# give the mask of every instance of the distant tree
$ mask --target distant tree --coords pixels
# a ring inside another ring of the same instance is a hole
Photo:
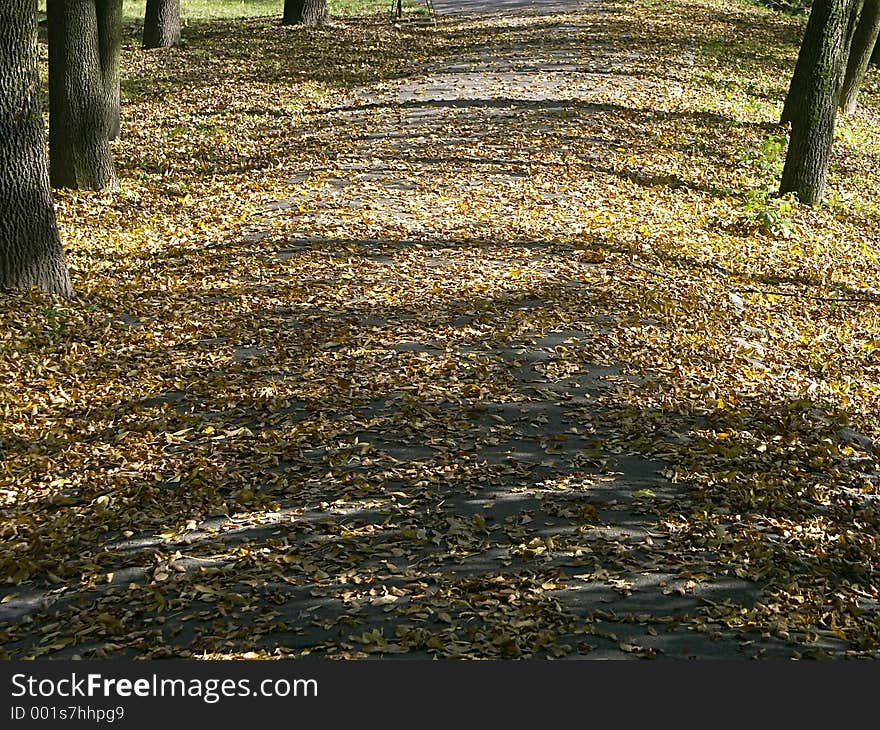
[[[122,17],[123,5],[122,0],[96,0],[96,12],[98,24],[98,35],[101,70],[103,79],[107,116],[108,138],[112,140],[118,138],[120,131],[120,62]]]
[[[826,179],[841,88],[849,52],[850,41],[861,10],[862,0],[814,0],[782,119],[791,123],[791,131],[786,159],[780,186],[780,193],[795,192],[802,203],[813,204],[821,200]]]
[[[287,25],[293,25],[318,26],[328,22],[330,17],[327,0],[285,0],[282,24]]]
[[[880,0],[865,0],[853,38],[839,104],[841,110],[845,113],[854,113],[857,103],[858,92],[864,78],[880,33]]]
[[[179,0],[147,0],[146,5],[143,38],[143,47],[149,49],[169,47],[179,45],[181,40],[180,21],[180,11]]]
[[[39,97],[39,82],[37,52],[37,0],[1,0],[0,5],[0,289],[39,287],[49,292],[70,296],[72,291],[56,224],[46,162]]]
[[[50,179],[54,187],[99,190],[117,185],[109,141],[107,93],[101,62],[96,0],[47,0],[47,25],[49,45],[49,121]]]

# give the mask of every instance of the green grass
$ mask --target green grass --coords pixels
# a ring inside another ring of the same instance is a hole
[[[181,17],[185,20],[207,20],[262,16],[280,15],[283,7],[283,0],[181,0]],[[124,11],[126,20],[143,20],[145,0],[124,0]]]
[[[281,15],[284,0],[181,0],[181,16],[183,22]],[[328,0],[332,17],[373,15],[379,13],[388,13],[391,8],[391,0]],[[145,0],[124,0],[124,22],[129,23],[142,22],[144,15]],[[418,3],[408,0],[404,3],[405,9],[416,10]],[[45,13],[45,0],[40,0],[40,11]]]

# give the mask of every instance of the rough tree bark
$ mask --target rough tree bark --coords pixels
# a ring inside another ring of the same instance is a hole
[[[147,0],[146,5],[143,38],[143,47],[149,49],[169,47],[179,45],[181,40],[180,29],[180,19],[179,0]]]
[[[854,33],[839,103],[840,109],[845,113],[851,113],[855,111],[859,89],[862,83],[880,32],[880,0],[865,0],[857,27]]]
[[[797,97],[789,120],[792,124],[788,149],[780,186],[780,193],[795,192],[802,203],[813,204],[819,202],[823,193],[830,155],[841,87],[853,29],[862,0],[815,0],[801,48],[798,66],[803,78],[792,82],[791,96],[797,84]]]
[[[329,12],[327,0],[285,0],[282,24],[289,25],[319,26],[329,21]]]
[[[101,65],[96,6],[96,0],[47,0],[47,25],[49,45],[50,177],[53,186],[58,188],[89,189],[99,190],[117,185],[109,141],[107,102]]]
[[[3,0],[0,4],[0,289],[39,287],[49,292],[70,297],[72,290],[57,229],[49,184],[42,129],[42,119],[38,97],[39,83],[37,59],[37,0]]]
[[[817,57],[820,53],[820,48],[816,45],[830,17],[839,11],[831,7],[840,4],[847,7],[840,11],[845,14],[846,26],[844,40],[845,49],[844,64],[854,34],[858,25],[864,0],[849,0],[841,3],[819,2],[814,4],[810,14],[805,33],[780,120],[781,124],[790,123],[794,125],[798,120],[800,115],[809,112],[810,104],[806,97],[810,93],[809,88]]]
[[[121,29],[123,5],[122,0],[96,0],[96,11],[98,23],[98,37],[101,68],[104,85],[105,101],[108,119],[108,138],[112,140],[118,138],[120,131],[120,69]]]

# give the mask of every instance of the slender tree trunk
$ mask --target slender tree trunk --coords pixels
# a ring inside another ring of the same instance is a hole
[[[49,41],[50,175],[52,185],[57,188],[90,189],[99,190],[117,185],[109,142],[107,109],[104,79],[102,75],[95,0],[47,0],[48,37]]]
[[[880,32],[880,0],[865,0],[856,30],[853,38],[839,104],[841,110],[845,113],[853,113],[856,108],[859,89],[862,83]]]
[[[792,129],[780,187],[780,193],[795,192],[802,203],[813,204],[821,200],[828,168],[841,86],[853,28],[855,14],[860,8],[861,0],[815,0],[805,34],[798,64],[803,77],[799,82],[799,98],[792,121]]]
[[[42,118],[38,96],[39,82],[37,59],[37,0],[1,0],[0,5],[0,289],[38,287],[50,292],[70,297],[72,290],[57,229],[49,184],[42,128]]]
[[[100,58],[108,120],[108,138],[112,140],[118,138],[120,131],[120,69],[121,29],[123,5],[122,0],[96,0],[96,6],[98,25],[98,34]]]
[[[873,65],[880,65],[880,39],[877,40],[879,41],[875,43],[873,51],[871,56],[870,63]]]
[[[146,5],[143,39],[143,46],[148,49],[170,47],[179,45],[181,39],[180,32],[180,19],[179,0],[147,0]]]
[[[285,0],[282,24],[287,25],[292,25],[296,24],[308,26],[319,26],[329,21],[329,12],[327,0]]]

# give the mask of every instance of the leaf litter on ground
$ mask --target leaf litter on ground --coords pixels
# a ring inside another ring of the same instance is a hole
[[[786,139],[777,119],[802,27],[800,20],[738,3],[680,0],[669,6],[642,0],[554,16],[454,18],[396,29],[379,20],[336,21],[331,29],[291,31],[266,18],[193,26],[186,49],[143,53],[131,35],[124,46],[124,130],[114,149],[122,184],[118,193],[58,193],[58,215],[78,298],[67,303],[30,292],[0,299],[2,578],[0,641],[6,656],[272,657],[295,656],[559,657],[613,649],[626,656],[675,655],[680,634],[731,643],[737,656],[877,656],[878,647],[878,378],[877,98],[873,71],[858,113],[841,121],[825,207],[805,208],[772,197]],[[727,584],[754,586],[754,592],[712,593]],[[646,594],[657,595],[647,610],[625,608]],[[634,473],[626,466],[636,456],[651,468]]]

